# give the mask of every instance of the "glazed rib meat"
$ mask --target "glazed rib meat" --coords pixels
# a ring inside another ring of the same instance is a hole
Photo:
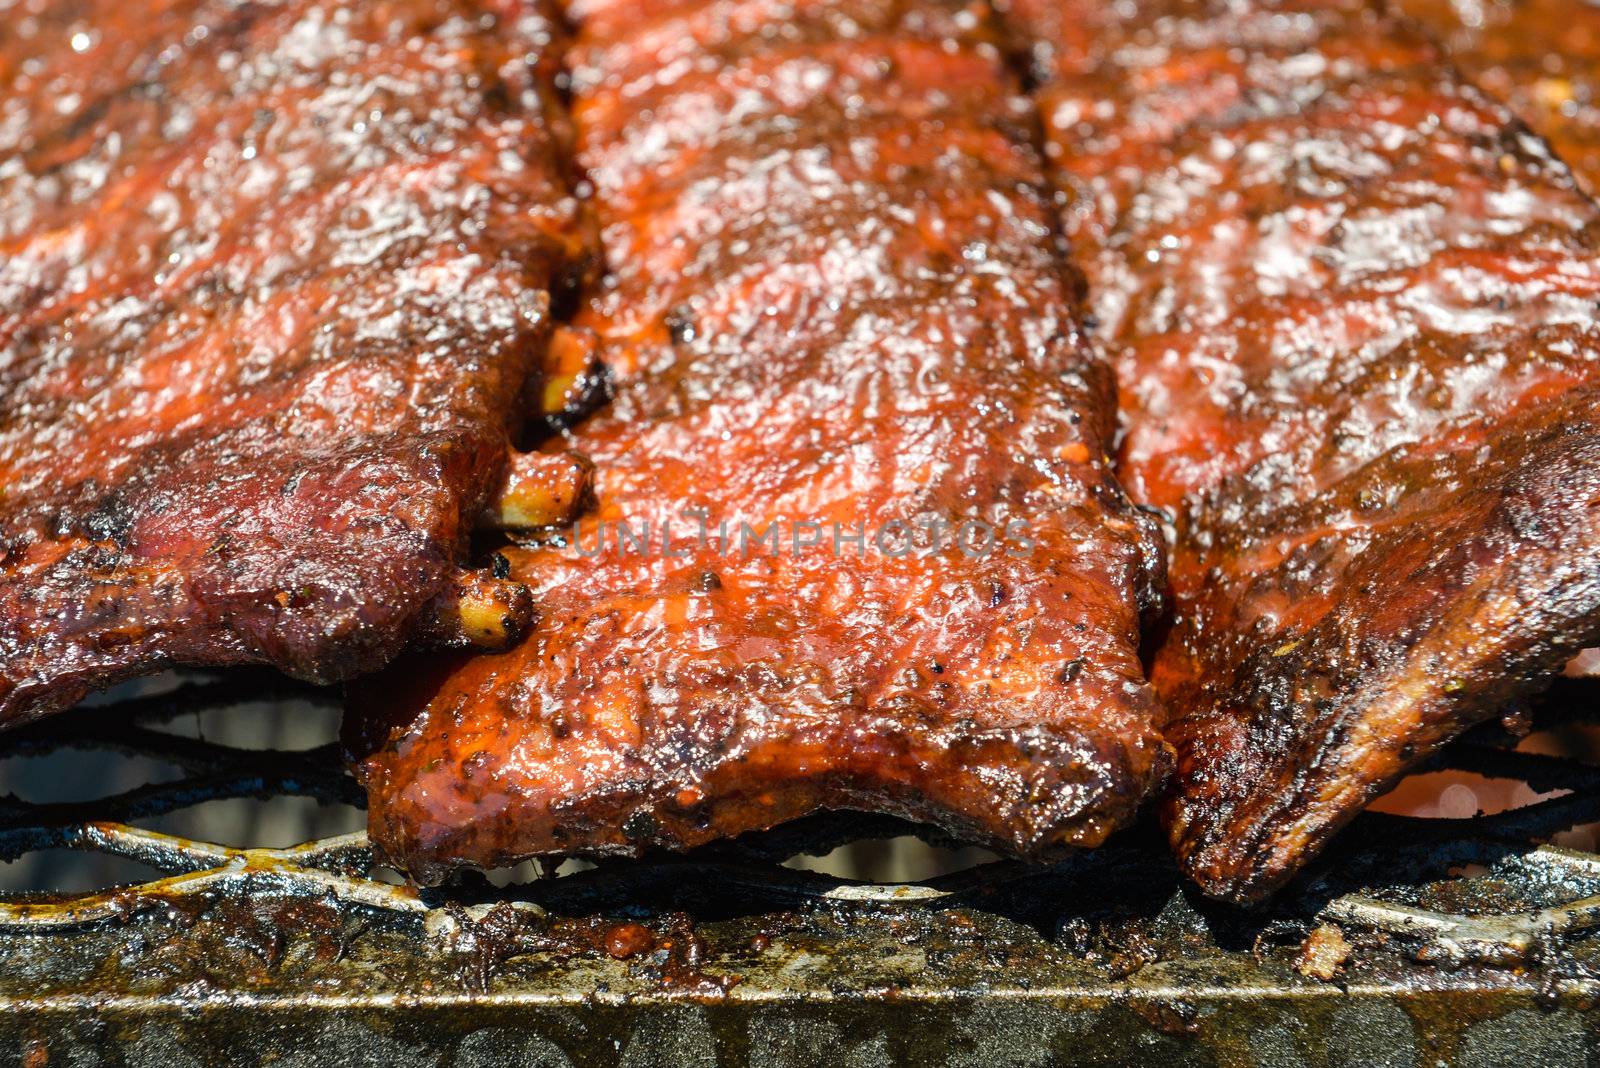
[[[598,508],[562,541],[507,549],[511,573],[534,589],[545,615],[515,650],[391,672],[359,688],[351,741],[370,794],[372,838],[416,878],[431,883],[459,865],[498,866],[529,855],[678,849],[833,807],[877,810],[923,820],[1024,855],[1097,842],[1131,815],[1163,771],[1166,755],[1137,653],[1139,615],[1160,587],[1158,531],[1120,495],[1104,457],[1112,414],[1110,371],[1085,348],[1031,136],[1032,108],[1006,73],[989,19],[965,3],[585,0],[575,6],[575,120],[612,274],[581,317],[617,378],[613,405],[575,428],[566,444],[592,461]]]
[[[1445,43],[1449,57],[1486,89],[1508,103],[1512,111],[1548,140],[1591,194],[1600,193],[1600,3],[1588,0],[1400,0],[1396,6]]]
[[[1128,427],[1119,462],[1131,495],[1171,517],[1174,620],[1151,669],[1179,762],[1164,817],[1185,869],[1212,895],[1257,900],[1283,883],[1365,804],[1443,742],[1539,686],[1600,631],[1600,323],[1600,218],[1549,149],[1486,95],[1460,79],[1425,39],[1376,8],[1353,0],[1101,3],[1096,0],[1017,0],[1012,16],[1035,43],[1055,169],[1071,199],[1066,227],[1085,268],[1100,331],[1116,359]]]
[[[174,664],[272,664],[305,679],[328,680],[380,665],[412,635],[491,641],[528,615],[527,591],[458,568],[472,518],[496,487],[549,322],[550,289],[582,266],[582,231],[565,170],[571,142],[553,92],[555,23],[536,0],[396,0],[377,5],[301,0],[277,4],[171,0],[148,4],[23,2],[8,9],[0,39],[0,726],[63,707],[93,688]]]

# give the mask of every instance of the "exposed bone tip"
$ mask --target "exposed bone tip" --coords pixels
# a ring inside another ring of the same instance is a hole
[[[530,629],[536,618],[532,594],[526,586],[515,580],[496,578],[490,572],[463,570],[454,577],[451,587],[435,598],[424,621],[418,638],[419,644],[434,648],[499,650],[510,646]]]
[[[480,520],[480,527],[502,530],[529,530],[569,523],[581,513],[587,501],[591,474],[590,464],[581,457],[570,453],[512,453],[505,479],[495,499]]]
[[[536,405],[544,417],[557,423],[569,422],[580,417],[595,406],[604,396],[606,381],[605,368],[599,357],[599,340],[593,331],[581,327],[563,326],[554,331],[545,353],[542,386]]]

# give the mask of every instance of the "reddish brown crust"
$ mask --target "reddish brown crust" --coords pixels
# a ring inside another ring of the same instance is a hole
[[[1505,101],[1519,117],[1548,140],[1591,194],[1600,193],[1600,6],[1588,0],[1396,0],[1396,6],[1444,42],[1450,58],[1486,89]]]
[[[1132,494],[1172,514],[1175,620],[1152,669],[1180,762],[1164,815],[1185,868],[1209,894],[1255,900],[1282,884],[1367,802],[1438,745],[1537,685],[1600,631],[1600,325],[1600,225],[1565,168],[1488,97],[1462,82],[1423,37],[1357,0],[1102,3],[1015,0],[1016,24],[1037,44],[1056,170],[1074,201],[1067,215],[1105,336],[1116,353],[1128,426],[1121,465]]]
[[[451,582],[468,528],[498,472],[546,326],[550,286],[571,268],[582,237],[564,168],[549,52],[554,24],[536,0],[393,0],[380,4],[85,1],[8,12],[0,58],[0,725],[61,708],[95,687],[171,664],[270,663],[305,679],[328,680],[380,665],[402,644],[424,605]]]
[[[1160,582],[1155,533],[1112,484],[1102,455],[1110,428],[1110,376],[1082,344],[1029,137],[1030,107],[1016,96],[984,23],[963,4],[613,3],[580,4],[575,115],[614,274],[584,318],[619,377],[614,405],[575,429],[567,445],[592,458],[598,509],[573,547],[511,549],[512,572],[535,588],[544,617],[524,644],[504,654],[438,664],[416,703],[416,676],[396,671],[356,694],[368,717],[352,743],[370,792],[372,838],[416,878],[433,882],[457,865],[498,865],[532,854],[678,848],[770,825],[825,806],[896,812],[1028,855],[1098,841],[1133,814],[1167,760],[1136,652],[1138,617]],[[822,548],[725,554],[693,541],[695,507],[736,530],[780,518],[883,527],[923,515],[1020,525],[1034,550],[969,558],[954,547],[892,559]],[[675,522],[681,558],[595,550],[596,521]]]

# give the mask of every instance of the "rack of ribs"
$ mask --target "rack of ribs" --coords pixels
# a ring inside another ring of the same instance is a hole
[[[432,884],[460,865],[495,866],[538,854],[619,854],[690,846],[833,807],[887,811],[1029,856],[1097,842],[1133,815],[1168,763],[1137,651],[1139,615],[1154,610],[1161,584],[1158,529],[1130,506],[1108,474],[1112,377],[1086,346],[1032,138],[1032,109],[1004,68],[991,19],[964,2],[586,1],[574,5],[574,116],[611,274],[579,317],[615,376],[614,401],[561,442],[592,461],[597,507],[563,537],[506,549],[510,574],[533,589],[544,613],[525,641],[507,652],[406,665],[355,687],[347,741],[369,791],[372,840],[419,881]]]
[[[1449,738],[1540,686],[1600,631],[1600,321],[1600,216],[1545,145],[1453,70],[1411,27],[1358,0],[1154,0],[1136,5],[1015,0],[1010,17],[1033,43],[1054,169],[1070,199],[1065,222],[1087,276],[1099,330],[1116,360],[1128,427],[1119,460],[1130,495],[1171,517],[1174,618],[1151,669],[1179,761],[1163,816],[1184,868],[1213,896],[1257,900],[1282,884],[1364,805]]]
[[[1449,57],[1479,84],[1508,103],[1515,114],[1548,140],[1591,194],[1600,193],[1600,1],[1586,0],[1397,0],[1397,7],[1445,43]]]
[[[496,492],[549,326],[551,297],[584,269],[587,239],[568,181],[571,133],[554,91],[557,23],[538,0],[406,0],[366,5],[310,0],[271,4],[178,0],[146,5],[94,0],[14,9],[0,38],[0,726],[65,707],[93,688],[171,665],[271,664],[311,681],[336,679],[383,663],[407,640],[502,643],[531,613],[526,589],[460,567],[474,520]],[[531,459],[510,471],[525,497],[542,472],[559,488],[561,459]]]

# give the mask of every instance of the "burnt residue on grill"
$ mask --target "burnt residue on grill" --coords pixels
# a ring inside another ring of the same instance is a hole
[[[1479,965],[1433,967],[1396,940],[1341,930],[1350,951],[1328,980],[1306,975],[1302,962],[1312,920],[1248,915],[1189,897],[1161,852],[1130,841],[1109,846],[1086,868],[1040,872],[947,908],[821,903],[784,907],[747,899],[744,914],[726,915],[734,893],[727,884],[686,891],[687,879],[669,880],[614,913],[568,915],[526,902],[444,909],[429,920],[396,917],[326,901],[269,896],[188,903],[79,931],[71,938],[14,934],[0,940],[0,1035],[61,1055],[85,1045],[204,1058],[247,1036],[286,1056],[313,1043],[323,1064],[361,1055],[397,1065],[434,1063],[444,1047],[466,1064],[554,1063],[783,1064],[832,1054],[848,1064],[957,1063],[963,1049],[998,1063],[1300,1063],[1305,1049],[1343,1049],[1371,1064],[1390,1059],[1486,1065],[1512,1036],[1535,1056],[1582,1053],[1595,983],[1596,947],[1582,943],[1521,973]],[[270,1007],[274,1029],[240,1020],[239,1006]],[[1108,901],[1107,884],[1128,889],[1126,898]],[[619,935],[636,947],[616,953]]]
[[[1508,748],[1526,733],[1587,729],[1598,718],[1593,683],[1570,681],[1533,705],[1515,733],[1483,726],[1429,765],[1524,781],[1548,797],[1528,807],[1476,820],[1425,820],[1367,813],[1291,889],[1250,913],[1201,898],[1183,884],[1163,843],[1147,828],[1050,868],[996,863],[931,884],[867,891],[775,865],[795,853],[824,854],[846,842],[935,831],[861,813],[817,817],[673,858],[654,856],[503,889],[469,874],[434,895],[365,880],[371,856],[361,840],[317,843],[312,851],[217,857],[214,847],[191,842],[163,861],[156,841],[141,855],[170,875],[221,865],[239,873],[218,888],[180,892],[181,878],[116,893],[103,921],[42,929],[0,900],[0,1047],[31,1063],[219,1063],[454,1065],[1099,1064],[1334,1063],[1471,1065],[1580,1063],[1597,1044],[1588,1013],[1600,989],[1600,940],[1590,927],[1540,929],[1522,945],[1441,944],[1424,929],[1371,923],[1374,908],[1416,908],[1494,935],[1523,915],[1600,895],[1600,857],[1539,858],[1526,849],[1571,825],[1600,819],[1600,768]],[[245,769],[295,755],[302,793],[332,801],[348,797],[332,747],[280,755],[177,737],[150,729],[180,716],[262,698],[331,702],[311,689],[233,677],[52,719],[12,735],[13,751],[36,755],[88,746],[138,754],[158,745],[185,775],[147,788],[137,802],[61,808],[0,799],[0,860],[61,843],[102,850],[123,820],[264,789]],[[344,881],[306,881],[307,863]],[[84,902],[62,897],[46,921]],[[361,905],[353,891],[371,893],[388,906]],[[1352,894],[1375,904],[1351,911]]]
[[[122,918],[58,933],[6,932],[0,941],[0,1037],[64,1060],[77,1049],[158,1051],[203,1062],[226,1044],[289,1057],[313,1040],[321,1063],[381,1056],[386,1064],[460,1063],[733,1064],[813,1063],[825,1056],[856,1064],[961,1063],[954,1050],[999,1063],[1303,1063],[1306,1051],[1340,1049],[1365,1062],[1489,1064],[1517,1043],[1553,1064],[1578,1059],[1589,1044],[1585,1013],[1600,990],[1600,939],[1548,939],[1517,959],[1443,955],[1424,940],[1329,920],[1327,906],[1352,889],[1394,904],[1482,917],[1535,909],[1600,893],[1600,870],[1552,870],[1523,861],[1508,840],[1429,838],[1422,821],[1367,815],[1297,890],[1257,913],[1229,908],[1188,891],[1156,834],[1133,832],[1052,869],[1000,864],[943,900],[819,897],[818,876],[760,877],[760,865],[798,850],[829,850],[834,842],[915,829],[877,819],[818,820],[673,859],[654,857],[499,890],[475,875],[457,880],[420,915],[365,908],[322,894],[291,894],[292,882],[272,876],[226,893],[156,898],[130,890]],[[1582,708],[1539,704],[1530,724],[1540,730]],[[1518,755],[1493,750],[1507,764],[1478,766],[1502,775],[1520,768]],[[1469,861],[1494,866],[1481,878],[1452,878]],[[1483,732],[1467,740],[1470,752],[1504,740]]]
[[[508,901],[490,905],[476,915],[456,905],[445,905],[441,921],[433,929],[444,938],[446,955],[458,961],[456,973],[469,989],[487,993],[497,975],[517,958],[539,957],[564,963],[583,958],[622,962],[630,979],[654,984],[658,990],[676,995],[717,998],[740,980],[737,974],[705,972],[706,946],[691,915],[675,909],[640,918],[593,915],[558,917]]]

